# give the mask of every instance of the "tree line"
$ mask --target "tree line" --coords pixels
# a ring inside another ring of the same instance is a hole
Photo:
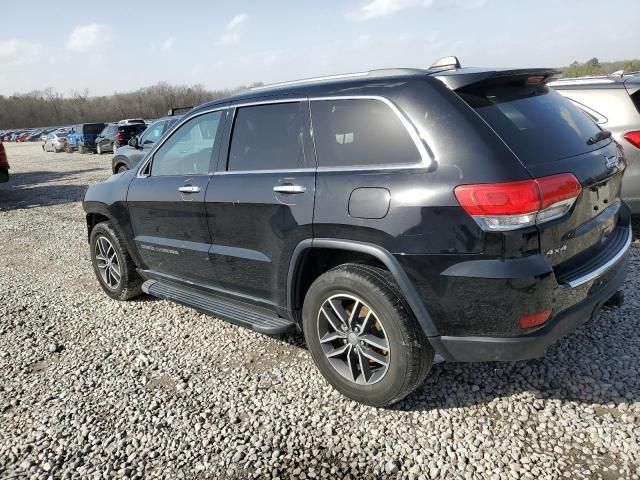
[[[116,93],[106,96],[90,96],[88,90],[81,92],[75,91],[69,96],[64,96],[52,88],[9,96],[0,96],[0,129],[58,126],[89,122],[105,122],[138,117],[149,119],[165,116],[169,108],[196,106],[206,101],[225,97],[245,87],[229,90],[207,90],[201,85],[170,85],[164,81],[155,85],[126,93]],[[583,63],[576,61],[570,65],[561,69],[563,77],[575,77],[593,75],[606,75],[622,69],[626,72],[640,71],[640,59],[609,62],[601,62],[595,57]]]
[[[570,65],[561,69],[563,77],[574,77],[589,76],[608,75],[621,70],[627,73],[640,71],[640,60],[636,59],[610,62],[601,62],[595,57],[583,63],[575,61]]]
[[[90,96],[88,90],[81,92],[74,91],[70,96],[64,96],[52,88],[9,96],[0,96],[0,129],[62,126],[80,123],[117,121],[126,118],[139,118],[151,119],[165,116],[170,108],[175,108],[196,106],[207,101],[225,97],[245,87],[229,90],[207,90],[201,85],[170,85],[164,81],[155,85],[127,93],[116,93],[106,96]]]

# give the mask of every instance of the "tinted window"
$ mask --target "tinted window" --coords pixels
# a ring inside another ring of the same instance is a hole
[[[178,175],[204,175],[209,172],[210,162],[221,116],[221,112],[212,112],[191,119],[178,128],[171,136],[156,152],[153,159],[151,174],[155,176]]]
[[[372,99],[351,99],[347,100],[332,100],[312,101],[311,107],[314,137],[320,166],[349,166],[372,165],[405,164],[418,163],[421,159],[419,151],[401,121],[388,105],[381,101]]]
[[[607,143],[602,142],[589,146],[586,141],[600,130],[597,125],[576,105],[556,92],[541,84],[510,84],[473,85],[457,92],[503,139],[525,165],[558,160],[599,148]]]
[[[233,171],[245,170],[290,169],[299,168],[303,163],[303,156],[302,123],[303,109],[300,103],[283,103],[239,108],[237,112],[233,132],[229,154],[228,170]]]
[[[104,128],[105,124],[101,123],[99,124],[84,124],[79,126],[78,133],[91,134],[97,134],[101,132]]]
[[[146,126],[142,124],[135,124],[133,125],[120,126],[116,128],[120,132],[128,134],[136,135],[145,130]]]

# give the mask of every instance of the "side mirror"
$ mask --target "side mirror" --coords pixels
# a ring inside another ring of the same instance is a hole
[[[138,138],[137,137],[133,137],[129,139],[128,144],[130,146],[137,149],[139,146]]]

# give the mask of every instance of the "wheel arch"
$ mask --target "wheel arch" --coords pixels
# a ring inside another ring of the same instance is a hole
[[[436,327],[424,304],[404,270],[399,263],[389,251],[377,245],[364,242],[338,239],[318,238],[301,241],[295,248],[290,261],[287,277],[287,306],[291,312],[299,308],[304,297],[305,287],[304,280],[305,269],[308,265],[309,256],[312,252],[324,249],[352,254],[356,254],[356,259],[370,259],[382,265],[391,273],[405,297],[416,319],[427,337],[434,337],[438,335]]]
[[[117,173],[118,168],[123,165],[127,167],[127,169],[130,169],[128,160],[126,157],[122,156],[115,156],[112,160],[112,173]]]
[[[85,202],[85,212],[87,227],[87,239],[90,243],[91,233],[97,224],[106,221],[110,222],[113,227],[118,233],[122,242],[136,265],[142,269],[144,265],[133,242],[133,238],[131,232],[127,233],[127,227],[121,224],[116,217],[111,213],[106,205],[99,202],[93,201]]]

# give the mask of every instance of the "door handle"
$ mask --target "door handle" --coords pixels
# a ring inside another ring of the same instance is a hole
[[[281,193],[294,194],[303,193],[307,190],[304,186],[298,185],[278,185],[273,187],[273,191],[277,193]]]
[[[201,191],[200,187],[196,186],[192,186],[188,185],[190,186],[183,186],[178,188],[179,191],[183,193],[197,193]]]

